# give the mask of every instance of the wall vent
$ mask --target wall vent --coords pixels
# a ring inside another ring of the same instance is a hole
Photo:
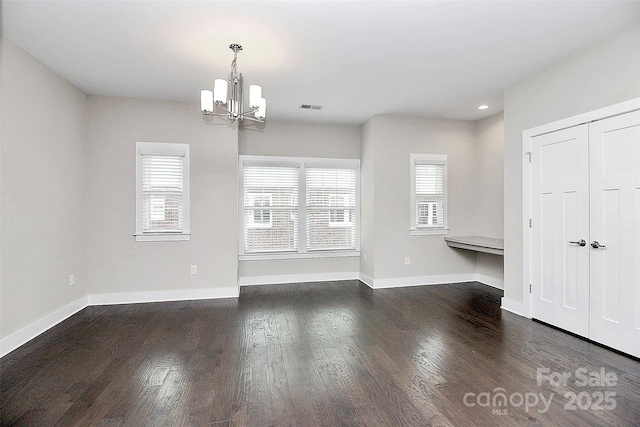
[[[322,106],[307,104],[302,104],[298,107],[301,109],[318,110],[320,110],[324,107]]]

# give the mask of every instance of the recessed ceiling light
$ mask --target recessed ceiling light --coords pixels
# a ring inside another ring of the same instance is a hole
[[[484,110],[489,108],[489,106],[487,105],[481,105],[477,108],[480,110]]]

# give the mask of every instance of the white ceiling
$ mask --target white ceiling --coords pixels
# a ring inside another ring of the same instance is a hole
[[[474,120],[502,111],[502,89],[613,34],[640,23],[640,1],[195,1],[6,1],[2,2],[3,34],[88,94],[199,102],[200,89],[212,87],[214,78],[225,78],[234,53],[227,47],[231,43],[243,44],[245,50],[238,55],[238,70],[244,74],[246,84],[261,84],[268,103],[268,119],[359,124],[376,114],[401,114]],[[297,109],[302,103],[323,105],[321,112]],[[476,110],[483,102],[491,107],[485,111]]]

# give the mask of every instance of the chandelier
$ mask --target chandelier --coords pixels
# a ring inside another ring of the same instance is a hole
[[[259,122],[263,122],[266,116],[266,100],[262,96],[262,90],[261,86],[255,85],[250,85],[249,90],[249,109],[244,112],[243,89],[243,79],[242,74],[237,71],[237,53],[243,49],[241,45],[237,44],[232,44],[228,47],[234,52],[234,58],[231,64],[231,71],[227,80],[221,79],[216,79],[214,83],[214,90],[201,90],[201,110],[204,115],[219,116],[225,116],[232,122],[238,120],[242,121],[245,119]],[[223,113],[214,113],[216,106],[226,112]]]

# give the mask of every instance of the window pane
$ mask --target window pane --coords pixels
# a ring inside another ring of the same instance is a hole
[[[297,241],[298,237],[298,209],[279,209],[275,210],[255,209],[245,209],[244,219],[246,224],[244,232],[245,253],[262,252],[297,251],[298,247]],[[261,215],[261,217],[266,223],[261,224],[253,222],[253,226],[249,225],[256,219],[256,215]],[[268,217],[269,222],[266,222]],[[262,212],[258,214],[255,212]]]
[[[307,247],[309,251],[318,250],[352,250],[356,248],[356,187],[357,171],[353,169],[336,169],[308,168],[306,178],[307,187],[306,191],[307,209],[306,223],[307,227]]]
[[[445,215],[444,210],[444,165],[440,164],[415,164],[416,176],[416,217],[417,227],[444,227],[444,219]]]
[[[261,252],[298,251],[298,168],[258,166],[244,166],[244,253]]]
[[[356,232],[355,209],[338,210],[324,209],[307,209],[307,238],[308,250],[352,250],[356,248]]]
[[[163,231],[180,232],[183,227],[183,157],[171,156],[143,156],[142,161],[142,222],[143,232]]]

